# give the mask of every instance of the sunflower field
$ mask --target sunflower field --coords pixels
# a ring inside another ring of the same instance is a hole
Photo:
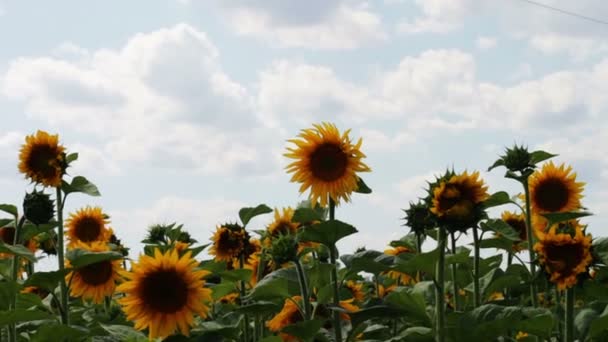
[[[347,206],[352,196],[362,196],[372,191],[361,178],[372,169],[366,164],[362,139],[351,140],[349,129],[342,132],[332,123],[320,123],[301,131],[285,151],[286,171],[309,199],[293,207],[271,208],[264,204],[239,209],[233,221],[218,224],[208,242],[195,241],[181,224],[141,227],[143,253],[133,256],[110,226],[110,217],[99,207],[88,206],[66,213],[63,206],[74,194],[100,196],[98,188],[86,178],[69,174],[79,155],[61,144],[58,136],[40,130],[26,138],[18,154],[18,169],[29,182],[22,205],[0,204],[0,336],[2,341],[228,341],[251,342],[315,341],[608,341],[608,238],[590,236],[584,221],[589,214],[583,202],[585,185],[569,165],[553,163],[554,154],[516,145],[509,148],[483,171],[449,169],[426,182],[426,196],[406,205],[399,215],[410,232],[398,240],[388,241],[384,251],[361,248],[348,255],[335,247],[339,240],[358,232],[340,213],[340,206]],[[483,172],[505,172],[505,177],[520,185],[521,193],[493,192],[483,179]],[[54,270],[36,270],[37,261],[55,254],[59,263]],[[266,214],[271,223],[264,227],[250,226],[252,218]]]

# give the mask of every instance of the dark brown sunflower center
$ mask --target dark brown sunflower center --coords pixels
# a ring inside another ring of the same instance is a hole
[[[466,219],[471,215],[474,205],[474,194],[470,189],[452,184],[447,184],[441,196],[439,202],[439,210],[446,212],[449,217],[457,219]]]
[[[142,281],[141,287],[142,301],[155,312],[170,313],[174,313],[180,310],[187,304],[188,298],[188,285],[183,278],[183,276],[174,270],[159,270],[145,276]]]
[[[541,182],[536,186],[534,200],[536,206],[543,211],[552,212],[556,212],[561,210],[569,203],[569,190],[568,188],[561,179],[550,178]]]
[[[77,271],[81,278],[83,282],[89,285],[95,286],[103,284],[109,281],[112,277],[113,273],[113,269],[111,261],[104,261],[92,264],[91,264],[81,268]]]
[[[582,262],[584,255],[584,248],[581,244],[575,243],[576,244],[556,245],[547,245],[545,249],[546,256],[545,254],[546,261],[552,270],[552,271],[564,274],[569,274]]]
[[[519,233],[519,239],[523,241],[527,240],[527,234],[526,225],[524,221],[519,219],[507,219],[505,222],[510,226],[517,232]]]
[[[55,160],[57,159],[57,150],[51,146],[45,145],[37,145],[33,146],[31,151],[30,156],[27,162],[29,169],[36,173],[40,174],[44,177],[54,177],[57,171]]]
[[[243,248],[243,240],[239,238],[240,236],[239,234],[235,234],[228,230],[224,230],[220,235],[218,241],[218,245],[217,249],[223,253],[235,253]]]
[[[4,228],[0,228],[0,240],[4,242],[6,244],[12,245],[14,241],[14,237],[15,229],[12,227],[2,227]]]
[[[83,217],[76,223],[75,228],[75,234],[78,239],[84,242],[89,242],[97,240],[101,232],[103,227],[97,219],[90,217]]]
[[[326,143],[319,146],[310,156],[310,165],[313,176],[324,181],[330,182],[339,179],[345,174],[348,163],[348,156],[339,145]]]

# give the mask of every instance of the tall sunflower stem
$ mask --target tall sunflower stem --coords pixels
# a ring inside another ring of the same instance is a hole
[[[57,220],[58,222],[58,245],[57,251],[58,267],[59,271],[63,272],[65,263],[64,256],[64,235],[63,212],[63,208],[64,204],[62,198],[62,190],[59,185],[56,189]],[[69,301],[66,283],[64,277],[61,277],[60,283],[62,315],[61,318],[62,323],[69,326]]]
[[[417,253],[420,254],[422,253],[422,234],[420,233],[416,233],[416,241]]]
[[[565,295],[566,299],[565,318],[565,323],[564,342],[574,342],[574,311],[575,295],[575,291],[574,287],[572,287],[567,289]]]
[[[335,307],[339,307],[339,282],[337,270],[337,246],[328,246],[330,254],[330,261],[333,267],[331,272],[333,285],[333,303]],[[340,313],[336,310],[334,310],[333,315],[333,320],[335,339],[336,342],[342,342],[342,335]],[[330,196],[329,201],[329,220],[331,221],[335,220],[335,204],[334,200]]]
[[[298,274],[298,278],[299,282],[301,295],[303,299],[304,310],[304,320],[311,320],[311,311],[310,298],[308,292],[308,286],[303,268],[299,260],[297,258],[294,262]]]
[[[473,282],[474,288],[474,307],[477,307],[481,305],[481,301],[480,278],[480,241],[477,229],[477,227],[473,227],[474,249],[474,284]]]
[[[458,285],[456,280],[457,278],[457,263],[456,265],[455,263],[451,265],[452,277],[453,292],[454,304],[454,311],[458,311],[460,307],[460,298],[458,294]],[[452,254],[456,255],[456,240],[454,232],[451,232],[450,235],[451,244],[451,248]]]
[[[437,240],[438,245],[439,255],[436,265],[435,275],[436,299],[436,342],[445,342],[445,300],[444,293],[445,271],[445,252],[447,233],[444,228],[439,228],[438,241]]]
[[[530,290],[532,306],[537,308],[538,304],[537,288],[535,284],[536,276],[536,270],[534,262],[535,258],[534,247],[534,242],[532,225],[531,220],[531,207],[528,177],[525,177],[522,182],[524,188],[525,200],[525,209],[526,229],[528,245],[529,257],[529,266],[531,282],[530,283]]]
[[[375,274],[374,277],[376,290],[376,294],[379,299],[381,299],[380,286],[380,284],[378,274]]]
[[[20,243],[20,233],[24,223],[25,223],[25,216],[22,216],[18,223],[16,224],[13,239],[13,247]],[[20,260],[18,256],[14,254],[12,261],[12,280],[16,283],[18,279],[19,266]],[[17,341],[17,333],[16,324],[11,324],[9,329],[11,342]],[[17,296],[15,292],[11,304],[11,309],[16,309],[16,304]]]
[[[247,314],[244,314],[244,318],[243,337],[244,342],[249,342],[249,318]],[[245,282],[246,281],[241,280],[240,285],[240,305],[243,306],[244,304],[244,299],[246,295]],[[245,260],[245,256],[242,252],[239,259],[239,265],[240,269],[244,269]]]

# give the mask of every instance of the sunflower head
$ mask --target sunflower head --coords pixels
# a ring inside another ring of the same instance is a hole
[[[302,314],[298,305],[302,304],[302,296],[294,296],[285,300],[282,310],[278,313],[270,320],[266,322],[266,325],[270,331],[277,333],[287,326],[302,321],[304,318]],[[293,336],[287,334],[281,333],[280,336],[283,341],[300,341]]]
[[[298,247],[298,243],[294,235],[281,235],[276,238],[272,240],[272,246],[271,244],[270,254],[275,265],[282,265],[289,262],[297,260]]]
[[[576,181],[576,173],[572,173],[572,167],[561,164],[559,167],[550,162],[543,165],[542,169],[536,171],[529,177],[529,183],[531,210],[537,214],[559,212],[565,212],[578,210],[581,206],[581,202],[582,194],[585,183]]]
[[[108,242],[112,234],[111,230],[107,226],[108,222],[108,216],[102,212],[101,207],[91,207],[87,206],[71,214],[66,221],[67,235],[70,241],[69,248],[73,248],[73,245],[78,242],[90,243],[96,241]]]
[[[344,287],[349,291],[352,296],[353,299],[358,302],[363,302],[365,299],[365,293],[363,289],[363,283],[350,280],[344,283]]]
[[[31,193],[26,194],[23,204],[24,215],[27,219],[29,221],[37,225],[48,223],[54,216],[54,202],[50,198],[50,196],[41,191],[39,192],[35,190]]]
[[[460,230],[462,231],[475,226],[485,215],[482,203],[488,197],[487,188],[484,184],[483,180],[479,179],[479,172],[475,172],[471,174],[465,171],[461,174],[446,173],[446,176],[440,178],[435,184],[431,184],[430,192],[431,197],[429,202],[432,203],[430,210],[437,218],[438,223],[442,226],[451,230]]]
[[[406,215],[404,218],[406,226],[410,227],[412,232],[416,234],[424,234],[427,229],[433,229],[436,225],[433,216],[430,211],[429,205],[425,201],[421,201],[414,203],[410,202],[410,207],[404,210]]]
[[[132,271],[122,273],[127,280],[117,287],[117,291],[126,295],[118,301],[126,315],[127,319],[135,323],[134,328],[140,330],[148,329],[150,339],[167,337],[177,330],[182,334],[187,336],[193,323],[195,314],[205,319],[210,308],[206,305],[212,300],[210,288],[205,288],[204,277],[210,273],[204,270],[197,270],[198,262],[194,260],[189,252],[179,256],[176,250],[172,249],[163,253],[157,248],[154,252],[154,256],[141,255],[138,262],[133,262]]]
[[[505,155],[501,157],[504,163],[504,166],[510,171],[515,172],[519,172],[523,173],[527,171],[535,166],[532,160],[532,154],[528,150],[528,148],[522,145],[518,147],[516,143],[513,148],[506,148]]]
[[[322,208],[326,206],[330,197],[337,205],[341,200],[349,201],[351,193],[358,189],[359,178],[356,172],[368,172],[372,170],[361,160],[366,157],[360,150],[362,142],[360,138],[356,144],[352,144],[349,136],[350,130],[345,131],[342,135],[334,124],[328,123],[314,124],[312,128],[302,130],[298,139],[289,140],[296,146],[287,149],[286,157],[296,160],[286,167],[288,173],[293,173],[291,181],[301,183],[300,192],[304,192],[310,188],[310,199],[313,206],[320,201]]]
[[[121,260],[107,260],[95,263],[73,270],[65,276],[66,282],[71,283],[70,290],[71,297],[81,297],[85,300],[89,300],[98,304],[103,302],[104,298],[111,296],[115,290],[117,282],[121,280],[120,273],[122,269]],[[95,241],[91,243],[78,242],[73,243],[73,248],[96,252],[105,252],[111,250],[105,242]],[[66,260],[66,269],[71,267],[69,260]]]
[[[236,224],[225,224],[221,226],[218,226],[212,238],[213,244],[209,250],[209,254],[214,255],[216,260],[230,262],[235,258],[239,257],[244,252],[246,245],[246,241],[249,240],[248,235],[242,227]]]
[[[520,242],[515,242],[513,246],[513,250],[517,252],[522,249],[521,243],[527,241],[527,229],[526,225],[525,216],[523,213],[517,214],[513,212],[509,211],[503,211],[501,215],[501,219],[517,232],[519,235]]]
[[[110,237],[108,242],[109,242],[111,249],[120,253],[124,256],[128,256],[129,252],[129,248],[123,245],[120,239],[118,239],[116,235],[110,230],[111,232]]]
[[[18,170],[33,182],[52,187],[57,187],[61,185],[62,178],[67,167],[65,148],[59,144],[59,140],[58,135],[51,135],[44,131],[38,130],[35,135],[26,136],[25,142],[20,149]]]
[[[261,278],[268,274],[272,271],[270,266],[268,262],[265,258],[262,258],[262,252],[256,252],[249,256],[247,262],[243,267],[252,271],[252,275],[249,283],[253,288],[259,280],[258,277],[258,271],[261,266],[262,267],[261,274]],[[260,262],[264,263],[260,266]]]
[[[274,219],[272,223],[267,226],[267,235],[272,238],[278,236],[278,235],[295,234],[300,224],[296,222],[292,222],[293,216],[295,212],[293,208],[289,207],[283,209],[281,213],[278,208],[275,208],[274,213]]]
[[[583,228],[578,221],[574,220],[555,224],[549,229],[547,233],[542,233],[534,247],[538,254],[540,263],[544,268],[551,281],[561,290],[574,286],[578,280],[578,276],[583,273],[588,273],[587,269],[593,259],[592,255],[590,251],[591,245],[591,236],[585,233]]]

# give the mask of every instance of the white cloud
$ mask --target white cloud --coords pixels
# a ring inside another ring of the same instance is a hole
[[[232,25],[237,34],[256,37],[283,47],[300,47],[318,49],[350,49],[374,42],[387,40],[387,36],[383,29],[380,17],[364,4],[357,5],[350,1],[330,1],[318,0],[302,2],[269,0],[265,1],[250,1],[232,0],[221,2],[222,6],[227,10],[230,25]]]
[[[593,55],[600,55],[606,53],[608,50],[608,41],[604,41],[591,37],[578,37],[552,33],[533,35],[529,41],[530,46],[548,55],[553,55],[561,53],[565,53],[571,56],[576,61],[582,61]]]
[[[404,33],[410,34],[431,32],[432,33],[444,33],[449,32],[462,26],[464,19],[479,5],[477,0],[414,0],[414,2],[420,9],[423,15],[413,19],[405,19],[399,22],[397,26],[397,32]]]
[[[481,36],[477,38],[476,43],[478,49],[482,50],[486,50],[494,48],[497,46],[497,39],[494,37],[489,37]]]
[[[409,201],[416,201],[417,199],[426,195],[425,191],[428,187],[427,182],[435,180],[438,175],[441,175],[441,172],[434,171],[430,171],[423,174],[416,175],[409,177],[403,179],[398,182],[397,187],[400,194],[407,197]]]

